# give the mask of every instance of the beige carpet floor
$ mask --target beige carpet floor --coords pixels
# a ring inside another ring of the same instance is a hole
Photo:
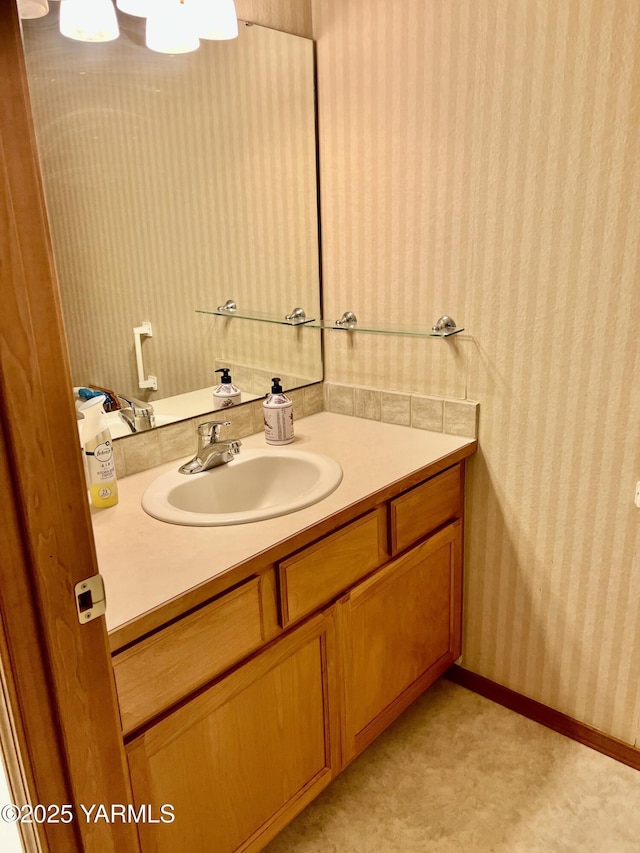
[[[442,678],[356,760],[265,849],[270,853],[460,853],[553,853],[560,850],[581,853],[640,853],[640,773],[547,729]]]

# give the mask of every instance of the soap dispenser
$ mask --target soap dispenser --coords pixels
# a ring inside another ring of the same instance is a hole
[[[241,391],[232,382],[229,368],[222,368],[215,371],[217,373],[222,373],[220,384],[214,387],[213,392],[213,409],[218,410],[227,408],[241,403]]]
[[[293,442],[294,438],[293,409],[293,403],[283,392],[279,377],[274,377],[272,381],[271,393],[266,396],[263,407],[266,443],[274,445],[281,445]]]
[[[112,439],[103,405],[106,399],[104,394],[87,400],[78,410],[83,416],[82,427],[82,438],[87,467],[89,491],[92,505],[97,508],[111,507],[118,503],[118,492]]]

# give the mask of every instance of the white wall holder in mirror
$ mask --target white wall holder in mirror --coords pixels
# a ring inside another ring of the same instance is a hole
[[[151,374],[145,377],[141,339],[143,337],[153,337],[152,324],[148,321],[144,321],[141,325],[133,328],[134,342],[138,379],[138,388],[145,389],[157,390],[157,377]]]

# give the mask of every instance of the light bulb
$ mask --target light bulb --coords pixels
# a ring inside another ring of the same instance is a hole
[[[200,46],[191,4],[177,0],[154,0],[153,4],[149,9],[146,28],[146,44],[148,48],[161,53],[176,54],[194,51]]]
[[[194,11],[197,21],[197,31],[200,38],[208,40],[224,40],[233,39],[238,36],[238,28],[237,15],[234,0],[192,0]]]
[[[48,12],[49,8],[47,0],[18,0],[18,11],[20,19],[33,19],[45,16]]]
[[[71,39],[88,42],[104,42],[116,39],[119,35],[119,29],[115,11],[111,0],[62,0],[60,8],[60,32]]]

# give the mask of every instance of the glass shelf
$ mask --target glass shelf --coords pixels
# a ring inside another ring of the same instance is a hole
[[[236,310],[228,310],[220,309],[196,309],[196,313],[218,316],[228,318],[234,318],[261,322],[266,323],[295,326],[311,325],[317,329],[319,321],[314,318],[291,319],[271,313]]]
[[[403,325],[377,324],[358,321],[357,325],[354,326],[342,325],[325,321],[320,321],[316,327],[329,331],[365,333],[421,337],[444,338],[464,332],[464,328],[448,329],[442,332],[436,332],[429,328],[407,326]]]
[[[237,310],[213,309],[196,309],[196,313],[231,318],[291,326],[302,326],[329,331],[363,333],[436,338],[447,338],[463,332],[465,328],[446,329],[441,332],[434,331],[430,328],[401,325],[379,324],[359,322],[354,326],[344,325],[315,318],[295,319],[289,320],[282,316],[268,313]]]

